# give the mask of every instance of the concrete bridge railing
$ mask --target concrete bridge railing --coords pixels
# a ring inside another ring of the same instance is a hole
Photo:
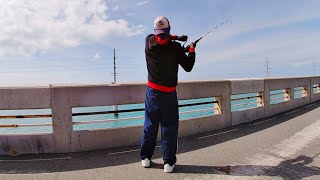
[[[21,154],[54,153],[75,152],[102,149],[140,144],[143,125],[118,128],[90,130],[74,130],[74,125],[72,113],[72,108],[81,107],[103,106],[140,103],[144,103],[146,84],[135,84],[99,85],[77,86],[24,87],[16,88],[0,88],[0,110],[43,109],[51,109],[52,115],[52,133],[2,134],[0,134],[0,155]],[[178,85],[177,91],[179,100],[214,97],[218,103],[215,105],[217,110],[215,114],[210,116],[188,119],[180,122],[179,131],[179,136],[186,136],[216,130],[270,116],[320,100],[320,76],[315,77],[305,77],[265,79],[222,80],[218,81],[183,82]],[[258,105],[256,108],[251,108],[238,111],[231,111],[232,95],[246,94],[249,93],[257,93]],[[274,104],[269,102],[273,99],[271,98],[273,90],[284,90],[283,102]],[[303,96],[297,99],[294,94],[296,87],[301,87]]]

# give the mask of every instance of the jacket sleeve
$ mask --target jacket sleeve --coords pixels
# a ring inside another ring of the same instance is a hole
[[[152,46],[152,42],[151,39],[152,35],[150,34],[146,37],[145,42],[145,52],[146,52],[150,50]]]
[[[180,47],[179,50],[179,55],[180,55],[179,59],[179,63],[186,72],[190,72],[193,68],[195,61],[196,53],[194,52],[189,52],[188,55],[185,53],[184,48]]]

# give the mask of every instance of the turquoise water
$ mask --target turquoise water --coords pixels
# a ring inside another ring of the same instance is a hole
[[[111,128],[125,127],[129,126],[142,125],[144,120],[144,111],[136,111],[138,112],[120,113],[117,117],[113,114],[78,116],[73,116],[73,122],[77,122],[101,120],[116,120],[124,118],[142,117],[134,120],[125,120],[109,122],[98,123],[82,124],[78,124],[73,126],[74,130],[87,130]],[[239,111],[252,108],[256,108],[257,104],[258,98],[253,96],[258,96],[258,93],[250,93],[246,94],[231,95],[231,111]],[[214,110],[207,110],[203,112],[195,112],[184,114],[184,112],[189,111],[211,108],[213,108],[215,104],[212,103],[208,104],[202,105],[183,107],[179,108],[180,115],[179,116],[182,121],[186,119],[208,116],[214,115]],[[52,132],[52,126],[42,126],[40,127],[30,127],[8,128],[0,128],[0,133],[27,133],[48,132]],[[53,118],[27,118],[25,119],[0,119],[0,125],[7,124],[30,124],[51,123]],[[40,115],[45,114],[51,114],[51,109],[39,109],[37,110],[4,110],[0,111],[0,115],[27,115],[36,114]],[[98,107],[72,108],[72,113],[94,112],[105,111],[112,111],[114,107],[112,106],[100,106]],[[285,90],[281,89],[279,90],[275,90],[270,92],[270,99],[279,98],[275,100],[271,100],[271,104],[275,104],[280,103],[285,101],[283,99]],[[179,101],[179,105],[194,103],[213,101],[216,99],[212,96],[211,98],[207,98],[184,100]],[[119,105],[117,110],[123,110],[140,108],[144,108],[144,104],[131,104],[129,105]],[[297,87],[299,88],[295,88],[295,98],[300,98],[301,96],[302,87]],[[313,93],[315,93],[317,89],[313,88]],[[239,98],[246,98],[241,100],[234,100]]]
[[[114,128],[127,126],[142,125],[144,120],[144,111],[136,111],[138,112],[121,113],[117,116],[113,115],[115,114],[95,115],[81,116],[73,117],[74,122],[101,120],[128,118],[137,117],[141,116],[141,118],[134,120],[124,120],[113,122],[108,123],[104,123],[86,124],[74,125],[74,130],[84,130],[93,129],[110,128]],[[83,112],[104,111],[109,111],[113,110],[113,106],[100,106],[102,107],[79,108],[73,108],[73,113]],[[182,120],[197,117],[209,116],[214,114],[213,110],[202,112],[197,112],[185,114],[179,114],[180,120]],[[178,109],[180,113],[188,111],[197,110],[202,109],[213,108],[213,103],[211,104],[201,105],[186,107],[182,107]],[[180,105],[190,103],[196,103],[203,102],[214,101],[214,98],[203,98],[201,99],[183,100],[178,102]],[[132,104],[130,105],[119,105],[117,110],[124,110],[140,108],[144,108],[144,104]]]
[[[270,103],[272,104],[276,104],[286,101],[283,99],[287,96],[285,94],[285,89],[279,89],[281,90],[276,90],[270,91],[270,99],[271,99]],[[303,91],[303,87],[298,87],[294,88],[294,99],[302,98],[304,96],[302,92]],[[311,92],[314,94],[316,94],[316,90],[314,87]],[[272,100],[273,99],[275,100]]]
[[[88,130],[99,129],[112,128],[132,126],[138,125],[142,125],[144,120],[144,111],[136,111],[138,112],[119,113],[118,117],[113,114],[94,115],[80,116],[73,116],[73,122],[91,121],[100,120],[114,120],[118,119],[127,118],[137,117],[141,116],[141,118],[134,120],[124,120],[112,122],[95,123],[74,125],[73,128],[75,130]],[[48,132],[52,132],[52,126],[42,126],[40,127],[30,127],[8,128],[0,128],[0,133],[25,133]],[[53,118],[26,118],[24,119],[0,119],[0,124],[28,124],[51,123]],[[0,111],[0,115],[28,115],[35,114],[39,115],[46,114],[51,114],[51,109],[39,109],[37,110],[6,110]],[[72,111],[74,113],[95,112],[104,111],[112,111],[114,106],[98,106],[100,107],[95,107],[73,108]],[[179,114],[180,120],[183,120],[191,118],[209,116],[214,114],[213,109],[202,112],[194,112],[186,114]],[[202,105],[184,107],[180,107],[178,112],[182,113],[188,111],[211,108],[213,108],[213,103]],[[210,101],[214,101],[214,97],[210,98],[206,98],[185,100],[178,101],[180,105],[192,103],[206,102]],[[119,105],[117,110],[123,110],[140,108],[144,108],[144,104],[131,104],[129,105]]]
[[[46,123],[50,123],[52,122],[52,118],[26,118],[24,119],[0,119],[0,125],[7,124],[35,124]],[[44,127],[29,127],[9,128],[0,128],[0,133],[16,133],[43,132],[52,132],[52,126],[46,126]],[[33,110],[1,110],[0,113],[1,116],[8,115],[33,115],[35,114],[40,115],[47,114],[51,114],[51,109],[35,109]]]
[[[279,89],[281,90],[276,90],[270,91],[270,104],[277,104],[283,102],[284,102],[285,93],[285,89]]]
[[[246,94],[231,95],[231,111],[239,111],[247,109],[256,108],[257,106],[257,104],[253,102],[257,102],[258,100],[258,98],[254,96],[258,96],[258,93],[248,93]],[[249,98],[247,99],[235,100],[238,99],[239,99],[240,98]]]

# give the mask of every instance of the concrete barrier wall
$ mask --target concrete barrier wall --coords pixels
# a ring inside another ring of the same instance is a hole
[[[316,94],[313,94],[312,89],[311,90],[311,94],[310,92],[311,96],[311,102],[319,101],[320,99],[320,93]],[[319,84],[320,86],[320,76],[316,77],[312,77],[310,78],[311,84],[312,87],[314,84]]]
[[[0,154],[3,155],[8,155],[12,153],[24,154],[37,153],[54,153],[53,134],[51,133],[44,133],[42,134],[31,134],[33,135],[28,134],[8,135],[0,134]]]
[[[23,88],[0,88],[0,110],[7,110],[28,109],[42,109],[49,108],[51,107],[50,103],[51,99],[50,94],[50,88],[48,87],[31,87],[27,88],[25,87]]]
[[[0,88],[0,109],[36,109],[51,108],[52,112],[52,119],[53,133],[41,134],[18,134],[14,135],[0,134],[0,155],[8,155],[10,150],[15,150],[19,154],[50,153],[55,153],[72,152],[93,150],[124,146],[135,145],[140,143],[143,126],[139,126],[109,129],[73,131],[72,108],[77,107],[101,106],[140,103],[144,103],[146,84],[141,83],[133,84],[101,85],[77,86],[60,86],[29,88]],[[182,82],[177,86],[178,99],[193,99],[211,97],[215,97],[222,114],[185,120],[180,121],[179,132],[179,136],[186,136],[216,130],[266,117],[320,100],[320,94],[312,94],[312,85],[320,82],[320,77],[300,77],[296,78],[260,79],[210,81],[190,82]],[[264,106],[256,108],[231,112],[231,95],[242,94],[246,93],[262,93],[263,97]],[[289,89],[293,92],[294,88],[299,86],[307,87],[308,96],[303,98],[294,99],[291,92],[291,101],[270,105],[270,91],[281,89]]]
[[[264,80],[262,79],[253,79],[249,80],[232,80],[231,83],[231,89],[232,95],[242,94],[253,93],[262,93],[262,96],[264,96],[262,92],[264,92]],[[243,123],[249,122],[255,120],[265,117],[265,111],[264,107],[259,107],[257,108],[231,112],[231,119],[232,125],[237,125]]]
[[[291,109],[295,108],[311,103],[310,89],[312,89],[311,85],[310,87],[310,82],[311,78],[309,77],[298,77],[296,78],[285,78],[269,79],[265,79],[265,91],[264,89],[265,95],[265,116],[269,116],[273,115],[290,110]],[[290,92],[290,101],[285,102],[276,104],[270,104],[270,91],[275,90],[279,90],[281,89],[288,89]],[[303,98],[295,99],[294,98],[294,88],[297,87],[302,87],[300,86],[307,87],[307,90],[308,96]]]

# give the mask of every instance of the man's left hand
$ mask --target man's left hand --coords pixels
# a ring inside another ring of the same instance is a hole
[[[180,35],[182,36],[177,36],[177,40],[182,41],[187,41],[188,40],[188,36],[186,35]]]

